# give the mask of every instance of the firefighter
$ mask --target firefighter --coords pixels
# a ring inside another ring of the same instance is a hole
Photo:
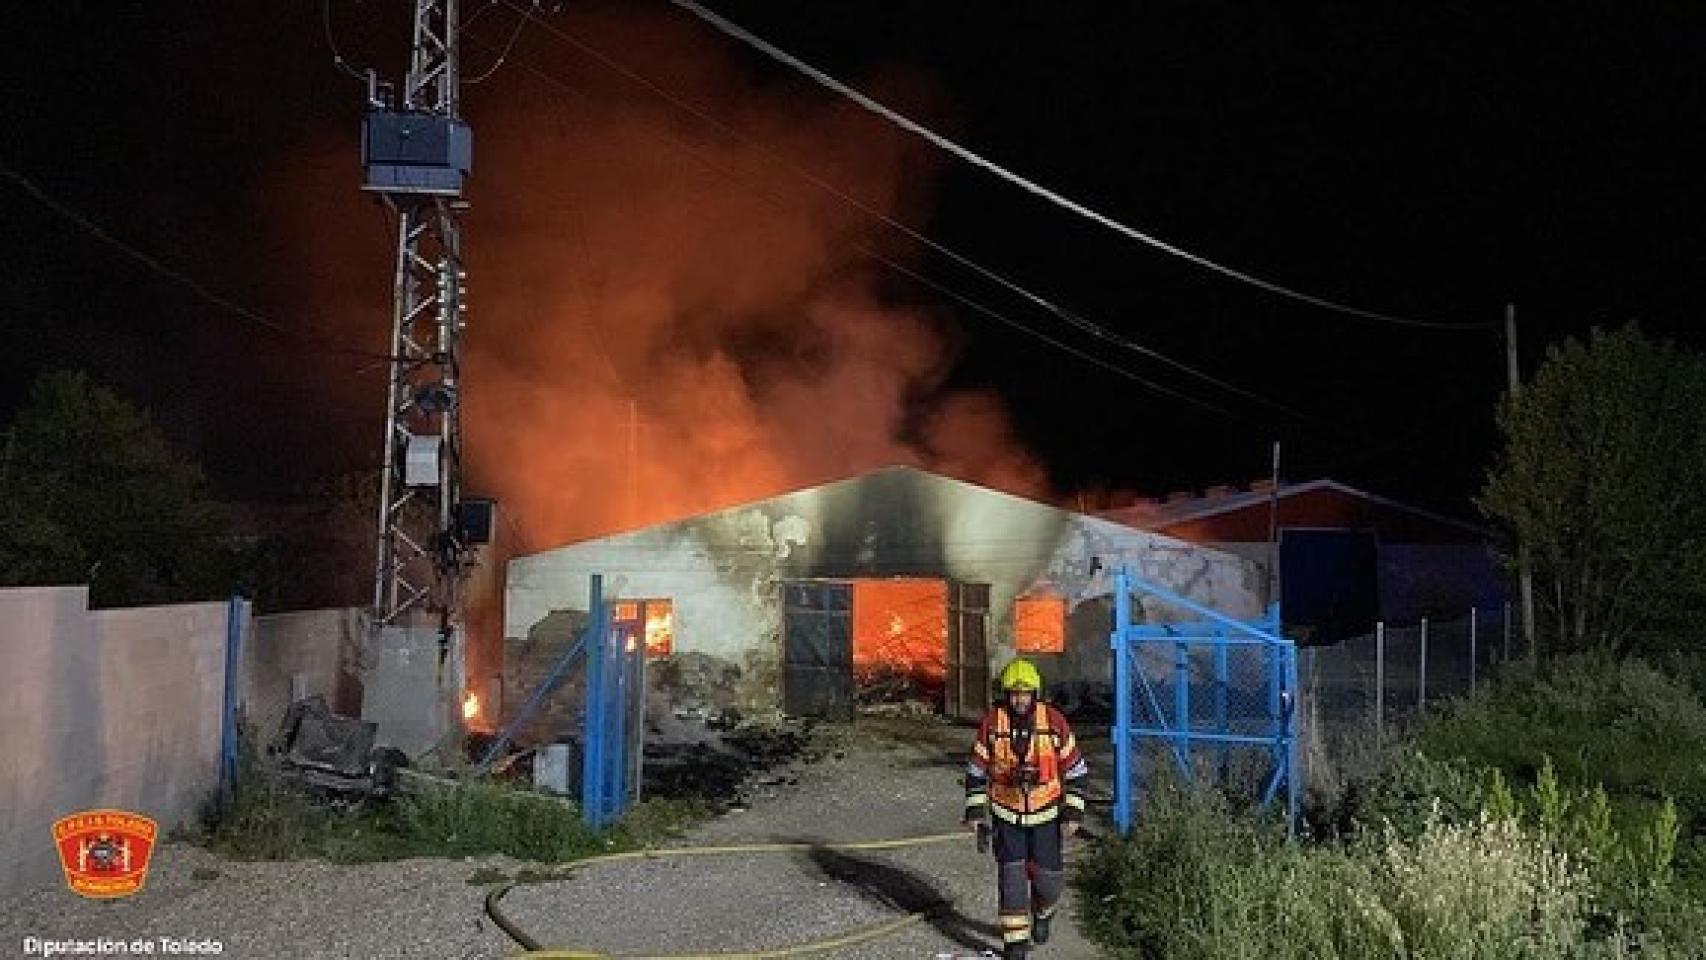
[[[967,829],[991,829],[998,868],[999,916],[1006,960],[1027,957],[1032,944],[1046,944],[1064,887],[1063,841],[1077,833],[1085,811],[1084,788],[1088,770],[1064,715],[1055,707],[1040,700],[1041,676],[1034,663],[1018,658],[1005,667],[998,678],[1003,700],[986,712],[980,724],[965,777],[965,809],[963,824]]]

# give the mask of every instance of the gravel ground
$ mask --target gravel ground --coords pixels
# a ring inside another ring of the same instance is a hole
[[[767,949],[836,937],[946,899],[952,908],[881,939],[813,955],[846,959],[925,958],[997,948],[993,862],[966,836],[949,842],[882,851],[826,851],[646,859],[588,866],[559,881],[516,887],[503,903],[507,915],[544,944],[623,954],[656,954]],[[520,865],[503,857],[340,866],[320,862],[248,863],[227,861],[196,847],[168,842],[159,851],[143,893],[110,903],[83,899],[59,887],[0,903],[0,955],[23,955],[24,939],[215,939],[224,956],[342,958],[438,957],[479,958],[513,956],[520,950],[482,914],[483,888],[467,882],[482,867],[514,874]],[[941,834],[954,830],[960,807],[959,771],[970,729],[931,722],[865,718],[855,727],[820,728],[825,758],[787,770],[778,784],[753,790],[747,807],[701,825],[678,842],[684,847],[756,842],[849,842]],[[1073,929],[1069,906],[1037,960],[1088,958],[1098,955]],[[154,956],[172,955],[156,940]]]

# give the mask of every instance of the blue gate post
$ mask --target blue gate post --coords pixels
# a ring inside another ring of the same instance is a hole
[[[1176,751],[1179,755],[1182,775],[1186,786],[1194,783],[1194,756],[1190,726],[1190,651],[1186,639],[1180,638],[1175,641],[1174,669],[1175,677],[1174,690],[1175,728]]]
[[[600,701],[601,708],[599,729],[601,769],[599,779],[599,806],[601,825],[613,819],[616,807],[614,798],[619,787],[621,729],[621,704],[623,692],[621,688],[622,631],[611,623],[601,635],[605,646],[600,675],[600,684],[603,691]]]
[[[1268,717],[1267,729],[1270,736],[1275,737],[1275,755],[1276,769],[1284,769],[1284,743],[1282,739],[1284,725],[1282,688],[1283,652],[1279,644],[1265,643],[1263,649],[1267,678],[1268,701],[1267,705]]]
[[[1214,632],[1215,652],[1215,731],[1219,733],[1229,733],[1228,717],[1229,657],[1230,636],[1222,629]],[[1224,784],[1229,781],[1230,773],[1230,743],[1222,739],[1218,747],[1219,780]]]
[[[1131,622],[1131,583],[1127,573],[1122,570],[1116,577],[1116,624],[1110,640],[1114,657],[1114,683],[1115,721],[1114,725],[1115,789],[1114,817],[1117,828],[1124,834],[1130,831],[1135,790],[1137,786],[1137,774],[1132,765],[1131,671],[1128,626]]]
[[[601,783],[603,768],[603,733],[602,729],[603,707],[606,692],[603,680],[603,666],[607,659],[609,630],[602,590],[602,575],[593,575],[589,591],[589,619],[586,638],[585,696],[582,747],[582,773],[581,796],[583,820],[591,827],[602,827]]]
[[[1262,802],[1264,806],[1271,802],[1278,789],[1287,782],[1289,769],[1283,727],[1281,692],[1281,652],[1275,644],[1264,644],[1261,649],[1267,688],[1267,710],[1265,735],[1268,739],[1270,758],[1274,767],[1263,793]]]
[[[632,652],[630,645],[632,626],[618,632],[613,638],[613,645],[617,652],[615,677],[617,693],[612,711],[613,731],[610,742],[611,790],[609,810],[615,815],[625,811],[630,769],[627,755],[629,715],[628,705],[631,692],[629,663]]]
[[[1286,752],[1289,758],[1288,783],[1288,808],[1287,829],[1288,837],[1293,836],[1300,812],[1300,798],[1302,786],[1300,774],[1302,749],[1299,742],[1301,694],[1298,684],[1297,652],[1295,645],[1286,645],[1281,648],[1286,662],[1286,682],[1289,698]]]
[[[239,748],[238,726],[239,698],[239,677],[241,662],[241,643],[244,629],[248,622],[249,602],[240,596],[234,595],[228,601],[221,731],[220,770],[220,788],[219,793],[221,812],[229,811],[233,803],[238,772]]]

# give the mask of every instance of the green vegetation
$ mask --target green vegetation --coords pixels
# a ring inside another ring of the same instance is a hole
[[[1577,787],[1603,786],[1615,819],[1647,814],[1669,797],[1676,803],[1686,832],[1697,833],[1706,827],[1706,702],[1682,679],[1674,679],[1639,661],[1614,662],[1595,656],[1579,656],[1560,661],[1541,678],[1519,678],[1499,684],[1485,695],[1458,703],[1423,726],[1418,739],[1419,750],[1429,757],[1461,760],[1497,770],[1516,783],[1536,783],[1539,767],[1550,761],[1565,784]]]
[[[1414,742],[1393,753],[1377,773],[1351,787],[1319,821],[1333,825],[1330,836],[1288,843],[1279,824],[1232,813],[1218,797],[1166,789],[1146,798],[1143,818],[1132,835],[1103,845],[1077,868],[1078,904],[1087,933],[1116,956],[1160,960],[1294,958],[1706,958],[1706,845],[1699,812],[1706,775],[1706,707],[1688,687],[1637,662],[1611,663],[1587,657],[1563,660],[1543,678],[1511,679],[1426,721]]]
[[[1533,563],[1537,623],[1552,651],[1655,654],[1698,632],[1706,613],[1706,470],[1706,356],[1650,340],[1632,327],[1609,333],[1596,331],[1586,343],[1572,338],[1556,345],[1520,395],[1501,404],[1497,420],[1507,442],[1481,496],[1481,508],[1499,525],[1508,547],[1524,544]]]
[[[230,519],[214,499],[200,466],[174,449],[149,417],[110,390],[90,383],[83,374],[63,372],[44,375],[34,384],[29,401],[0,436],[0,586],[90,584],[92,604],[102,607],[216,598],[230,595],[239,585],[240,555],[230,535]]]
[[[596,831],[586,826],[573,804],[500,782],[479,780],[450,785],[423,784],[387,802],[343,808],[327,803],[277,777],[245,743],[232,809],[210,825],[202,840],[215,851],[239,859],[278,860],[320,858],[343,864],[421,857],[459,857],[494,854],[543,863],[567,862],[606,852],[641,848],[676,835],[708,814],[706,806],[696,800],[660,798],[643,802],[609,830]]]

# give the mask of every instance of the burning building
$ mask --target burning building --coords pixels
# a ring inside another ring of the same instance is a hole
[[[1114,572],[1125,565],[1202,603],[1236,616],[1257,616],[1262,575],[1255,564],[1234,555],[908,467],[893,467],[699,516],[518,557],[508,565],[505,593],[505,713],[526,697],[531,680],[572,644],[575,626],[584,622],[591,574],[601,574],[622,618],[644,623],[647,651],[661,666],[690,663],[739,706],[827,718],[848,717],[860,696],[884,685],[902,687],[957,716],[975,715],[987,704],[992,673],[1017,653],[1037,659],[1051,686],[1106,681],[1110,668],[1111,589]]]

